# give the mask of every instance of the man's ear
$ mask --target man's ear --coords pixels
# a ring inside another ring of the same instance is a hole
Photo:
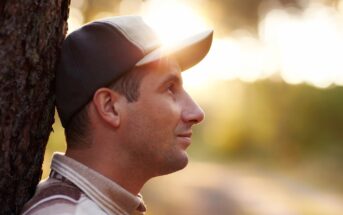
[[[101,119],[110,125],[117,128],[120,124],[120,104],[122,97],[120,94],[107,88],[99,88],[94,94],[93,99],[93,103],[95,107],[96,111],[98,115]]]

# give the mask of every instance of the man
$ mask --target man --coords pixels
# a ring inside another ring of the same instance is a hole
[[[187,39],[172,47],[164,47],[159,44],[156,36],[140,17],[130,16],[104,19],[87,24],[69,35],[63,44],[59,66],[56,76],[56,105],[66,135],[67,149],[65,155],[55,153],[52,161],[50,177],[38,185],[35,195],[24,207],[23,214],[144,214],[146,209],[139,193],[144,184],[153,177],[170,173],[184,168],[188,161],[185,149],[191,144],[192,126],[202,121],[204,113],[183,88],[180,72],[196,64],[207,54],[212,42],[212,31],[206,31]]]

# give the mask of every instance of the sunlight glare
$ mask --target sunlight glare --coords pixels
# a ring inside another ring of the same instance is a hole
[[[68,34],[73,31],[79,28],[84,22],[84,18],[83,14],[79,8],[71,6],[68,20],[68,30],[67,34]]]
[[[143,9],[142,14],[146,22],[151,25],[161,38],[163,44],[170,45],[178,41],[208,28],[205,20],[190,7],[183,2],[178,0],[166,0],[162,1],[158,0],[152,0],[147,2],[143,5]]]
[[[263,41],[273,47],[275,55],[279,57],[280,69],[281,75],[286,82],[292,84],[297,84],[305,82],[321,88],[327,87],[334,83],[341,84],[343,78],[342,74],[343,66],[343,62],[340,58],[343,54],[343,36],[342,31],[343,27],[339,20],[339,14],[333,8],[317,3],[313,3],[301,14],[288,13],[287,10],[273,10],[268,13],[265,18],[260,24],[260,34]]]
[[[141,8],[143,3],[142,2],[141,0],[123,0],[120,2],[119,9],[119,13],[123,15],[134,14],[140,13]]]
[[[214,39],[212,46],[207,56],[198,64],[190,69],[184,74],[185,84],[202,91],[204,85],[209,84],[207,83],[223,80],[230,80],[239,79],[243,81],[250,82],[271,75],[270,70],[263,69],[267,66],[271,67],[267,62],[268,53],[266,53],[264,48],[258,40],[246,34],[236,38],[228,37],[220,39]]]

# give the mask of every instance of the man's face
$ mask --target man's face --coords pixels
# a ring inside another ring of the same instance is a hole
[[[204,114],[200,107],[196,104],[183,88],[182,83],[182,79],[179,67],[172,59],[165,59],[149,65],[144,68],[140,68],[138,72],[145,72],[145,75],[140,84],[139,95],[138,101],[127,103],[126,111],[124,115],[121,119],[121,130],[125,132],[123,139],[128,155],[137,165],[145,171],[150,171],[154,176],[171,173],[185,167],[189,161],[185,150],[191,144],[192,126],[203,120]]]

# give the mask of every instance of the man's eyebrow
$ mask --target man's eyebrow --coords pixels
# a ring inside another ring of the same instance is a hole
[[[182,84],[182,80],[180,76],[175,74],[170,74],[162,81],[161,85],[163,85],[169,82],[173,82],[180,83]]]

